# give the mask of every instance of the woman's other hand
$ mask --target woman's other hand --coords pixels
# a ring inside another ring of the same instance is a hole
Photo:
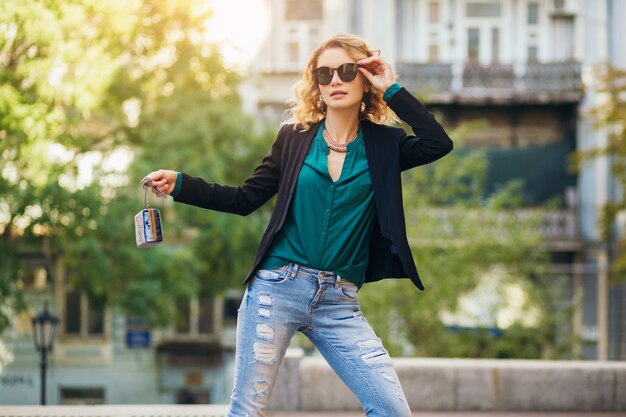
[[[171,194],[175,187],[178,173],[172,170],[158,170],[148,174],[142,179],[141,184],[150,187],[155,195],[159,197],[164,197]]]
[[[378,56],[372,56],[358,61],[356,62],[360,65],[359,70],[368,80],[375,89],[385,92],[389,87],[395,83],[395,76],[390,65],[388,63]]]

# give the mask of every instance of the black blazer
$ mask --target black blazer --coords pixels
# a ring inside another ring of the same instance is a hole
[[[364,282],[372,282],[387,278],[409,278],[420,290],[424,289],[415,266],[407,240],[402,198],[401,171],[432,162],[452,151],[453,143],[441,126],[416,98],[403,88],[391,98],[388,104],[398,117],[411,126],[415,136],[407,135],[404,129],[377,124],[367,120],[361,122],[364,143],[372,181],[377,217],[371,239],[369,261]],[[282,126],[270,151],[248,179],[238,187],[209,183],[198,177],[193,177],[183,173],[183,183],[175,201],[213,210],[246,215],[256,210],[277,193],[277,201],[253,263],[244,283],[249,282],[277,233],[282,227],[292,199],[301,167],[311,143],[320,126],[319,122],[304,133],[294,129],[292,124]]]

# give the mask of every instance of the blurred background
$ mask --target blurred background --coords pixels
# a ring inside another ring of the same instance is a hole
[[[273,201],[245,219],[150,198],[150,205],[161,209],[165,243],[146,250],[135,246],[133,216],[144,207],[140,178],[158,168],[179,170],[219,183],[240,184],[267,153],[284,116],[285,102],[310,53],[321,41],[338,32],[358,33],[392,65],[400,82],[434,112],[455,141],[455,152],[435,164],[406,172],[403,183],[408,235],[426,291],[419,293],[407,279],[368,284],[360,291],[361,307],[393,357],[626,361],[626,258],[621,241],[625,219],[623,187],[626,176],[626,52],[621,44],[626,37],[626,3],[618,0],[7,0],[0,2],[0,404],[39,404],[40,355],[33,341],[34,317],[46,307],[59,320],[47,361],[49,404],[226,403],[232,387],[236,315],[244,290],[242,284],[272,210]],[[304,357],[319,355],[305,338],[295,337],[287,356]]]

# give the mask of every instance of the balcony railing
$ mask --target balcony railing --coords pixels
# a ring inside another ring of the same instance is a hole
[[[548,210],[542,212],[542,214],[539,226],[539,232],[547,241],[575,241],[581,239],[577,225],[575,212],[572,210]],[[520,213],[523,215],[523,211]]]
[[[466,236],[477,231],[472,229],[472,225],[481,224],[480,232],[484,237],[496,241],[502,237],[502,231],[513,228],[522,231],[531,231],[541,238],[549,248],[578,249],[582,244],[575,209],[550,210],[530,208],[508,211],[493,212],[488,210],[452,207],[450,208],[421,208],[412,213],[407,213],[407,221],[420,223],[420,237],[413,241],[418,244],[440,244],[447,245],[451,242],[463,243]]]
[[[528,63],[521,65],[513,65],[499,64],[483,65],[473,62],[462,64],[442,64],[398,63],[397,68],[401,83],[412,92],[426,95],[429,102],[442,102],[495,100],[517,102],[579,102],[582,96],[581,66],[576,62]]]
[[[488,66],[484,66],[476,63],[468,63],[463,67],[462,80],[462,84],[463,88],[513,89],[515,82],[515,76],[513,67],[509,65],[493,64]]]
[[[399,64],[397,72],[400,74],[400,80],[405,87],[411,91],[417,91],[436,92],[438,93],[451,91],[453,78],[452,67],[450,64],[438,64]]]
[[[521,80],[521,87],[526,91],[538,92],[542,91],[557,92],[568,91],[579,92],[582,86],[580,65],[573,63],[559,63],[541,64],[538,63],[527,66]]]

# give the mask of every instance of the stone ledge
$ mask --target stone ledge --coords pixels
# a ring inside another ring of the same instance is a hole
[[[401,358],[393,360],[412,411],[540,411],[601,412],[626,410],[626,395],[620,394],[626,392],[626,362],[551,361],[531,360],[412,359]],[[339,379],[322,358],[286,358],[273,393],[272,408],[276,410],[331,411],[358,411],[360,407],[355,397]]]

